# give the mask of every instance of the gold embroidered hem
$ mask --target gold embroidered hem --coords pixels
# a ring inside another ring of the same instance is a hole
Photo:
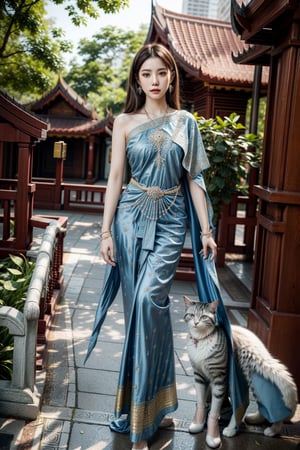
[[[137,404],[135,403],[131,405],[130,410],[130,429],[131,433],[138,435],[142,434],[144,429],[152,426],[156,419],[159,414],[167,409],[171,408],[177,405],[177,398],[176,389],[175,385],[171,385],[160,389],[156,394],[155,398],[151,401],[147,401]],[[122,388],[118,387],[117,396],[116,412],[121,413],[121,409],[118,400],[119,397],[125,397],[123,400],[128,397]]]

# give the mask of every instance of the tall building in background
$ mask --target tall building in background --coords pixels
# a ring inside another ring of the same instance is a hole
[[[218,19],[230,22],[231,18],[231,2],[228,0],[219,0],[218,3],[218,8],[217,15]]]
[[[182,11],[184,14],[188,14],[203,17],[214,18],[218,18],[218,8],[219,0],[183,0],[182,5]],[[230,4],[228,0],[226,1]]]

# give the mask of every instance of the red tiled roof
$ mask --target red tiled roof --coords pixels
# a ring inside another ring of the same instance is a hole
[[[44,120],[48,123],[49,128],[48,135],[51,136],[86,137],[93,134],[98,134],[105,133],[110,134],[111,132],[113,121],[113,116],[109,115],[103,119],[98,119],[96,113],[92,110],[87,108],[86,103],[60,76],[57,85],[47,94],[39,100],[26,106],[35,112]],[[79,115],[65,115],[47,114],[47,106],[54,102],[58,97],[62,97],[71,107],[71,108],[79,113]]]
[[[58,81],[56,85],[52,90],[39,100],[28,105],[31,111],[38,111],[40,110],[57,98],[59,96],[63,97],[66,102],[73,108],[79,112],[82,116],[92,119],[96,119],[97,116],[94,110],[87,107],[86,101],[75,92],[64,80],[60,75]]]
[[[156,5],[153,14],[152,21],[147,40],[148,42],[155,37],[155,32],[168,45],[174,54],[177,62],[180,65],[189,73],[205,82],[220,84],[239,86],[252,86],[254,67],[249,65],[238,65],[233,61],[232,56],[237,55],[244,52],[246,46],[232,30],[231,24],[227,22],[182,14],[170,11]],[[267,83],[267,70],[264,69],[262,82]]]
[[[104,132],[109,134],[112,127],[112,115],[106,118],[101,120],[92,120],[68,118],[56,117],[50,116],[47,118],[50,127],[48,135],[63,136],[87,136],[93,134],[98,134]]]
[[[7,122],[11,124],[14,128],[23,133],[38,140],[42,139],[46,139],[47,135],[48,128],[48,124],[39,117],[32,113],[27,111],[24,107],[17,102],[6,94],[0,91],[0,122]],[[6,136],[0,136],[0,139],[6,141]]]

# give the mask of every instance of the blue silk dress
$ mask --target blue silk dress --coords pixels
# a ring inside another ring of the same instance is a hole
[[[177,111],[138,126],[131,131],[127,137],[126,150],[132,178],[120,198],[113,226],[117,263],[116,267],[107,266],[106,275],[86,359],[94,347],[108,308],[114,299],[121,283],[123,297],[126,334],[117,391],[115,413],[117,419],[126,413],[127,419],[112,422],[111,429],[121,432],[129,432],[132,443],[147,440],[157,429],[164,416],[176,410],[177,402],[172,331],[169,294],[185,239],[187,220],[189,215],[199,296],[202,301],[212,301],[219,298],[218,318],[225,328],[230,339],[230,327],[220,294],[214,263],[198,254],[201,248],[200,229],[193,207],[186,179],[187,172],[205,190],[202,172],[209,166],[195,118],[187,111]],[[243,404],[244,398],[235,382],[232,382],[233,390],[237,391],[237,407]],[[231,367],[232,376],[236,379],[235,366]]]

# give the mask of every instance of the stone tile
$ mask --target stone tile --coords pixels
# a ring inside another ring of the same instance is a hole
[[[100,269],[102,270],[97,271],[97,274],[95,270],[91,270],[88,277],[84,280],[84,285],[83,283],[84,288],[93,288],[100,293],[101,288],[103,283],[104,275],[104,270]],[[90,276],[93,275],[94,275],[94,277]]]
[[[181,375],[189,376],[193,376],[193,370],[189,360],[188,353],[185,351],[177,350],[175,347],[176,374]]]
[[[69,408],[75,408],[76,406],[77,400],[77,396],[76,392],[72,392],[68,391],[66,403],[66,406]]]
[[[84,367],[88,369],[98,369],[110,371],[119,371],[120,364],[122,353],[123,347],[123,343],[115,342],[110,341],[106,342],[99,340],[95,348],[89,358]],[[88,340],[80,341],[76,346],[75,353],[76,363],[77,367],[83,367],[83,363],[87,350]]]
[[[77,397],[77,410],[81,409],[88,410],[86,409],[92,410],[95,412],[104,411],[108,411],[113,412],[115,407],[115,401],[116,383],[110,390],[113,391],[113,395],[98,394],[94,393],[86,392],[78,392]]]
[[[72,408],[59,407],[46,405],[44,406],[42,406],[42,407],[40,415],[42,418],[65,421],[71,421],[73,413],[73,412]]]
[[[91,301],[94,305],[98,305],[99,297],[100,297],[100,293],[92,288],[83,288],[80,292],[77,299],[76,305],[89,306]]]
[[[176,430],[178,429],[181,431],[188,431],[189,424],[190,424],[192,420],[194,415],[196,402],[194,401],[179,399],[178,402],[178,408],[173,414],[172,412],[172,417],[178,421],[178,424],[176,421]]]
[[[174,280],[172,286],[170,293],[171,296],[182,298],[183,295],[197,295],[196,292],[197,292],[196,285],[193,281],[188,283],[183,281],[178,280]]]
[[[196,400],[196,396],[194,384],[194,380],[193,376],[186,376],[176,375],[177,394],[179,402],[183,400],[195,401]]]
[[[69,450],[81,449],[98,450],[123,450],[130,449],[131,447],[128,435],[123,435],[116,433],[111,432],[108,426],[95,425],[91,425],[83,423],[74,423],[71,433],[69,444]]]
[[[101,370],[98,370],[86,368],[79,368],[77,374],[78,380],[78,392],[85,392],[95,394],[115,395],[116,388],[118,379],[118,372],[114,372],[109,370],[104,370],[101,365]]]
[[[69,433],[65,433],[63,431],[60,435],[59,444],[59,450],[64,449],[68,450],[69,446],[68,447],[69,437]]]
[[[91,410],[77,409],[74,414],[73,418],[74,422],[78,422],[91,424],[104,425],[109,425],[109,424],[114,418],[114,417],[113,413],[111,413],[99,410],[95,411]]]
[[[64,421],[62,431],[64,433],[69,433],[71,429],[71,423],[72,422]]]
[[[44,429],[42,437],[42,443],[43,447],[47,447],[51,448],[58,447],[60,443],[61,431],[62,433],[63,425],[63,421],[61,420],[51,419],[47,419],[44,423]]]
[[[183,351],[185,350],[189,338],[187,332],[173,332],[174,346],[175,349]]]
[[[108,341],[124,340],[124,316],[122,311],[118,311],[114,308],[111,308],[108,312],[103,325],[102,326],[100,334],[101,339]],[[95,312],[91,312],[90,309],[81,309],[77,308],[73,315],[73,326],[76,330],[76,336],[80,338],[84,336],[90,336],[93,327],[95,315]]]
[[[92,296],[86,296],[82,295],[74,297],[71,304],[67,297],[66,300],[67,304],[74,309],[79,309],[77,310],[83,309],[88,310],[91,318],[94,319],[97,308],[99,303],[100,293]],[[110,308],[108,312],[108,316],[113,312],[119,312],[123,313],[123,305],[122,298],[118,296],[115,300],[113,304]]]

